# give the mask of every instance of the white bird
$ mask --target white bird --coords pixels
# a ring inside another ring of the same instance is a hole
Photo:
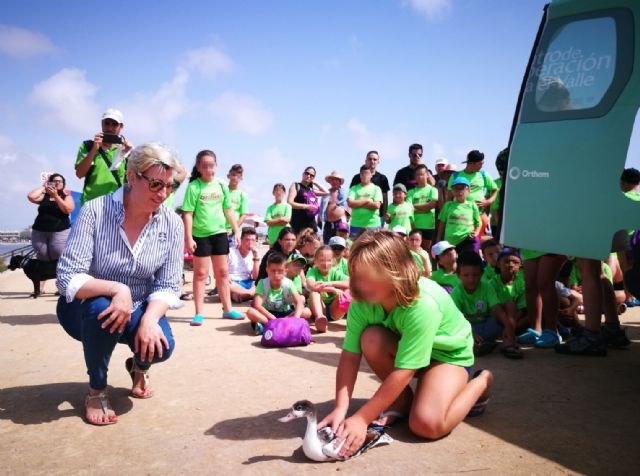
[[[288,415],[278,420],[281,422],[288,422],[300,418],[307,418],[307,425],[302,446],[305,456],[311,460],[319,462],[343,460],[339,453],[345,441],[343,441],[336,445],[336,436],[329,426],[318,431],[317,426],[317,414],[314,404],[307,400],[302,400],[294,403]],[[383,428],[378,427],[369,427],[365,442],[361,448],[353,454],[352,458],[358,456],[374,446],[391,443],[393,439],[385,433]]]

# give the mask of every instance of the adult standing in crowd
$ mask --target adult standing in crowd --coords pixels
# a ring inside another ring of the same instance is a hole
[[[57,308],[58,319],[67,333],[82,343],[89,379],[89,387],[85,402],[85,416],[88,423],[102,425],[117,423],[117,417],[110,405],[107,394],[107,374],[111,355],[119,342],[129,345],[133,354],[124,364],[132,380],[131,397],[147,399],[152,396],[148,372],[151,365],[168,359],[174,350],[174,338],[165,314],[168,309],[180,307],[179,296],[183,262],[183,226],[179,216],[162,205],[173,188],[173,177],[176,164],[173,154],[162,146],[152,143],[140,146],[132,151],[127,167],[127,184],[113,193],[91,201],[82,208],[58,264],[58,288],[61,294]]]
[[[399,183],[403,184],[408,191],[416,187],[415,168],[423,163],[423,148],[421,144],[415,143],[409,146],[408,154],[410,161],[408,165],[400,169],[396,174],[394,179],[393,186]],[[433,187],[435,184],[435,180],[429,170],[427,183]]]
[[[434,176],[435,186],[439,189],[446,188],[448,179],[443,179],[442,172],[447,170],[449,163],[448,159],[443,157],[439,157],[441,158],[436,159],[434,167],[436,172]]]
[[[467,200],[475,202],[479,209],[482,224],[480,230],[479,237],[482,237],[489,223],[489,211],[497,196],[498,191],[498,187],[493,179],[483,170],[484,160],[484,154],[476,149],[468,152],[465,169],[459,172],[452,174],[448,183],[448,190],[452,190],[452,185],[454,180],[459,177],[466,178],[470,184],[470,192]]]
[[[116,109],[109,109],[102,115],[101,131],[96,133],[93,140],[84,141],[79,148],[75,165],[76,176],[85,180],[81,200],[81,205],[90,200],[113,192],[122,186],[126,180],[126,159],[134,146],[121,134],[124,127],[123,113]]]
[[[65,190],[66,180],[61,174],[55,173],[50,175],[44,184],[30,192],[27,197],[30,202],[38,205],[38,213],[32,228],[32,245],[36,253],[37,259],[43,261],[56,261],[61,256],[70,231],[70,215],[75,207],[73,199],[69,191]],[[40,292],[43,292],[45,281],[40,281]]]
[[[382,193],[382,204],[380,208],[381,227],[384,225],[384,217],[387,211],[388,205],[388,194],[391,189],[387,177],[376,169],[379,165],[380,161],[379,153],[374,150],[367,152],[365,159],[365,165],[372,170],[372,177],[371,182],[379,187]],[[350,184],[350,189],[356,185],[361,184],[360,173],[354,175]]]
[[[320,210],[320,202],[319,197],[326,196],[329,192],[322,186],[315,181],[316,175],[316,169],[309,165],[304,171],[300,182],[294,182],[289,189],[287,202],[291,205],[292,211],[290,224],[293,230],[296,234],[308,227],[317,232],[317,227],[316,218]]]
[[[347,191],[343,189],[344,179],[339,171],[335,170],[325,177],[326,182],[328,182],[330,186],[328,195],[323,197],[321,201],[321,212],[318,217],[319,224],[322,221],[323,237],[324,244],[327,244],[332,237],[336,235],[338,224],[342,221],[347,221],[347,209]]]

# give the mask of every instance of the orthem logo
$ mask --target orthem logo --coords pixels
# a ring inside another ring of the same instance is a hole
[[[513,166],[509,171],[509,178],[513,180],[517,180],[521,178],[546,179],[550,177],[550,172],[543,172],[535,170],[521,170],[520,168]]]

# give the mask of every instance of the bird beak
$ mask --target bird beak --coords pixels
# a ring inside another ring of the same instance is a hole
[[[286,416],[278,419],[279,422],[286,423],[291,421],[297,418],[293,413],[290,413]]]

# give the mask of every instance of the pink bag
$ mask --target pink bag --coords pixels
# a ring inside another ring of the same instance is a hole
[[[352,300],[349,290],[345,290],[338,298],[338,306],[340,310],[344,312],[348,312],[349,307]]]

